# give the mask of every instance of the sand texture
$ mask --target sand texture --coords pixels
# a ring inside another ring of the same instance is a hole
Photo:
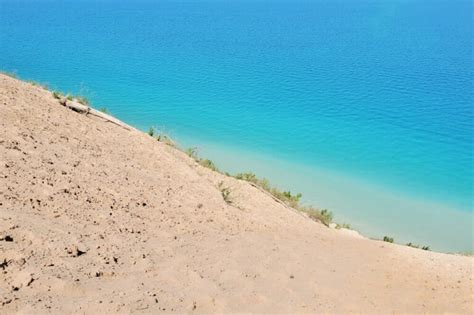
[[[78,113],[63,106],[46,90],[0,74],[0,313],[131,313],[182,312],[351,313],[436,313],[440,312],[473,313],[473,258],[426,251],[364,238],[324,226],[285,206],[246,182],[225,176],[203,167],[184,153],[141,132],[126,129],[95,116]],[[221,187],[229,188],[231,204],[223,200]]]

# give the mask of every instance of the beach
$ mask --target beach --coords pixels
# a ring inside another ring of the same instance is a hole
[[[338,222],[344,222],[368,237],[380,239],[387,236],[402,244],[411,242],[443,252],[473,252],[473,143],[474,100],[472,50],[472,1],[435,1],[428,6],[424,0],[402,1],[224,1],[58,1],[29,1],[1,0],[0,5],[0,70],[16,73],[21,79],[47,83],[51,89],[86,97],[97,109],[105,108],[116,117],[142,131],[151,127],[173,139],[183,149],[196,148],[201,157],[212,160],[222,171],[231,173],[250,172],[267,179],[281,190],[302,193],[301,203],[330,209]]]

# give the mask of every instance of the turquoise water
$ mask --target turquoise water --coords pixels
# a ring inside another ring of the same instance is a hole
[[[223,169],[231,172],[251,171],[268,178],[281,188],[304,192],[304,201],[333,210],[337,221],[345,221],[370,237],[393,236],[397,242],[423,243],[441,251],[473,250],[473,116],[474,94],[472,1],[373,0],[299,1],[68,1],[0,0],[0,69],[17,72],[20,77],[46,82],[54,88],[86,94],[96,107],[107,107],[114,115],[144,130],[154,126],[168,133],[184,146],[197,146],[200,154],[213,160]]]

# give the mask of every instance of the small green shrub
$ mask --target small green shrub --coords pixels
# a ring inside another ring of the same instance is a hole
[[[336,224],[336,229],[340,229],[342,228],[347,229],[351,229],[351,226],[350,225],[346,223],[341,223],[343,224]]]
[[[418,245],[410,242],[405,245],[410,247],[419,249],[421,247]],[[424,250],[430,250],[430,247],[428,246],[422,246],[421,249]]]
[[[60,99],[62,96],[61,92],[55,91],[53,91],[52,94],[55,99]]]
[[[150,127],[148,131],[148,135],[152,137],[153,137],[155,133],[155,129],[152,127]],[[160,139],[157,140],[160,141]]]
[[[200,161],[199,159],[199,164],[214,171],[220,172],[216,165],[210,160],[208,159],[201,159]]]
[[[393,243],[394,241],[395,240],[391,237],[385,236],[383,238],[384,243],[385,242]]]
[[[176,145],[172,139],[167,135],[163,133],[161,133],[156,136],[157,141],[163,142],[164,143],[168,145],[176,148]]]
[[[259,186],[265,190],[271,193],[272,188],[271,187],[267,179],[263,178],[262,179],[258,178],[255,174],[248,172],[246,173],[239,173],[234,176],[237,179],[244,180],[250,182]]]
[[[73,96],[69,94],[67,94],[66,97],[67,100],[72,101],[73,101]]]
[[[234,176],[237,179],[243,180],[255,183],[257,183],[259,179],[258,179],[254,173],[247,172],[249,173],[239,173]]]
[[[110,114],[109,110],[105,107],[103,107],[99,109],[99,111],[105,114]]]
[[[291,207],[296,208],[300,207],[299,206],[299,202],[302,196],[301,192],[295,195],[294,195],[289,191],[280,191],[280,190],[276,188],[272,188],[271,187],[270,192],[273,196],[282,201]]]
[[[308,207],[301,207],[297,210],[299,210],[307,214],[309,218],[322,223],[327,226],[331,223],[333,219],[333,215],[332,212],[325,209],[320,210],[310,206]]]
[[[196,160],[198,159],[197,148],[195,147],[190,148],[186,149],[185,153],[190,157]]]
[[[76,96],[77,103],[78,101],[81,104],[88,106],[90,103],[88,99],[86,97],[82,96]]]

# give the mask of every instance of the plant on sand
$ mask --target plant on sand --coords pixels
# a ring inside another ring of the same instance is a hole
[[[193,147],[186,149],[185,152],[188,156],[194,159],[197,159],[198,157],[197,153],[197,149],[196,147]]]
[[[148,135],[152,137],[153,137],[155,133],[155,129],[152,127],[150,127],[148,131]]]
[[[90,104],[89,100],[85,97],[80,95],[78,96],[76,96],[77,103],[78,101],[81,104],[86,105],[86,106]]]
[[[342,229],[340,228],[347,229],[351,229],[351,228],[350,224],[344,223],[340,224],[338,224],[336,225],[336,229]]]
[[[384,243],[385,242],[393,243],[394,241],[394,239],[393,238],[388,236],[384,236],[383,239]]]
[[[55,99],[60,99],[62,97],[62,93],[57,91],[53,91],[52,94]]]
[[[219,172],[220,172],[216,165],[215,166],[214,162],[208,159],[200,159],[199,162],[199,164],[214,171]]]
[[[331,223],[332,223],[333,217],[333,216],[332,212],[327,210],[328,209],[323,209],[321,210],[310,206],[304,207],[303,206],[298,208],[298,210],[308,215],[308,217],[323,224],[327,226]]]

